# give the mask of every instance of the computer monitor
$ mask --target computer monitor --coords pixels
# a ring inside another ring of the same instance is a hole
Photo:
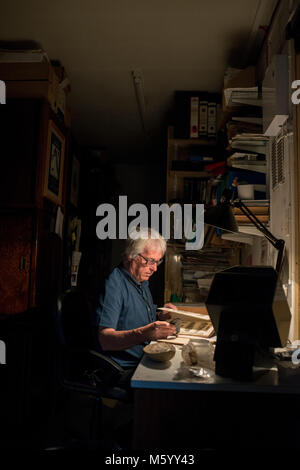
[[[215,274],[206,302],[206,306],[217,335],[217,340],[215,352],[216,371],[218,375],[240,379],[251,379],[256,353],[260,350],[267,350],[271,347],[279,347],[284,346],[288,336],[290,320],[290,311],[281,286],[278,281],[278,273],[270,266],[235,266],[219,272]]]

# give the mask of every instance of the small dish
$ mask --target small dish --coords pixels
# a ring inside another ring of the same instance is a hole
[[[157,343],[153,343],[146,345],[143,349],[144,353],[151,359],[158,362],[165,362],[169,360],[175,355],[176,349],[174,345],[172,344],[161,342],[155,342]]]

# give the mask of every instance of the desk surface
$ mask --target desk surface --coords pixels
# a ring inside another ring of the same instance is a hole
[[[297,376],[287,377],[283,378],[278,372],[276,364],[269,364],[262,367],[254,367],[254,380],[250,382],[242,382],[228,378],[224,378],[216,375],[212,369],[208,370],[211,376],[207,378],[195,377],[183,361],[180,347],[176,347],[176,351],[175,355],[170,361],[163,363],[153,361],[144,355],[137,368],[131,380],[131,387],[137,389],[154,389],[177,390],[227,391],[236,392],[285,393],[300,393],[300,368]]]

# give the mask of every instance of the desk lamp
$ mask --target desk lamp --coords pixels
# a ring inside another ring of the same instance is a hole
[[[216,273],[212,282],[206,302],[207,309],[217,334],[217,340],[214,359],[216,364],[216,374],[241,380],[251,380],[253,376],[253,367],[259,350],[266,350],[270,347],[279,347],[284,344],[288,336],[290,319],[290,311],[281,285],[277,283],[282,262],[284,247],[284,241],[276,238],[256,217],[246,205],[240,200],[232,202],[232,190],[225,190],[218,205],[207,210],[204,215],[204,223],[226,231],[239,232],[231,207],[239,207],[250,221],[278,251],[276,269],[270,266],[235,266]],[[280,305],[277,301],[279,289],[281,294]]]
[[[239,232],[238,226],[235,219],[232,209],[234,207],[238,207],[249,220],[264,236],[278,251],[275,271],[279,274],[281,267],[284,252],[285,244],[284,240],[276,238],[267,228],[240,199],[232,201],[233,191],[225,188],[220,203],[206,211],[204,217],[205,224],[211,225],[222,230],[233,232]]]

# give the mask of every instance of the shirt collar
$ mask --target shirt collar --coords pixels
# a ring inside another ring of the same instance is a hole
[[[141,283],[136,280],[123,265],[124,264],[121,264],[117,267],[121,270],[127,274],[135,283],[138,287],[148,286],[149,282],[148,280],[144,281],[141,282]]]

